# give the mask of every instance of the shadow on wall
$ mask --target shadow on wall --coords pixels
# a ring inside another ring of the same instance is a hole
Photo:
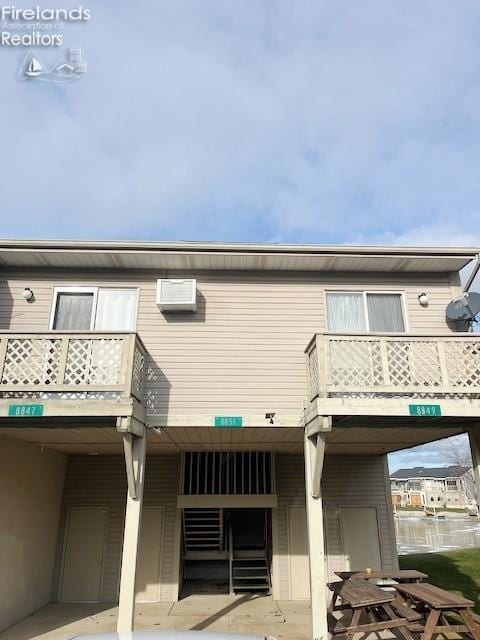
[[[147,414],[167,416],[169,412],[169,403],[171,384],[159,365],[148,355],[148,346],[147,349],[147,358],[145,378],[145,386],[144,403]]]
[[[4,331],[10,329],[12,320],[13,306],[13,295],[7,281],[5,280],[0,280],[0,305],[1,309],[0,320],[0,331]],[[27,300],[24,305],[28,305]]]
[[[196,296],[197,304],[197,308],[196,312],[190,312],[186,311],[182,312],[167,312],[163,314],[166,322],[173,324],[192,324],[205,323],[206,319],[206,300],[202,293],[197,288]]]

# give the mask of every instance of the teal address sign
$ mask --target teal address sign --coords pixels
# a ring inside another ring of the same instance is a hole
[[[243,418],[239,416],[215,416],[214,423],[215,427],[222,428],[239,428],[243,427]]]
[[[43,416],[43,408],[44,408],[42,404],[13,404],[8,406],[8,417],[39,417]]]
[[[411,416],[426,417],[441,417],[441,406],[437,404],[409,404],[409,413]]]

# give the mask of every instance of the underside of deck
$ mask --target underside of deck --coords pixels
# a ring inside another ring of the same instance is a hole
[[[333,421],[332,431],[327,434],[326,443],[327,454],[382,454],[438,440],[465,432],[472,424],[473,418],[458,418],[422,419],[370,416],[336,416]],[[168,427],[160,429],[149,429],[147,433],[147,450],[149,454],[173,454],[185,451],[219,450],[270,451],[280,453],[303,453],[304,441],[304,430],[299,427],[245,427],[241,429],[217,429],[210,427]],[[0,421],[0,434],[38,444],[59,451],[76,454],[118,454],[123,452],[122,438],[111,419],[73,419],[63,420],[53,418],[24,422],[18,425],[11,421]]]

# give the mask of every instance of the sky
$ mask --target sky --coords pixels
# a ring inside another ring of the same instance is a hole
[[[81,3],[91,9],[90,22],[64,27],[64,46],[81,45],[89,66],[86,76],[76,82],[58,85],[17,78],[25,48],[0,47],[0,115],[3,125],[0,170],[2,236],[25,237],[169,240],[184,239],[340,243],[474,244],[478,242],[479,203],[480,89],[479,74],[480,4],[473,0],[402,0],[369,0],[359,3],[348,0],[266,0],[246,2],[238,0],[142,0],[135,2],[105,0]],[[53,63],[65,47],[42,50],[43,62]],[[41,1],[41,7],[74,7],[75,2]]]
[[[451,465],[466,464],[471,465],[471,458],[469,455],[469,446],[467,434],[462,434],[449,439],[451,445],[446,444],[446,440],[442,440],[391,454],[388,457],[390,474],[401,468],[424,467],[439,467]],[[468,455],[458,455],[458,459],[452,452],[451,446],[452,446],[463,452],[467,451]]]
[[[67,46],[82,46],[89,70],[79,81],[58,85],[18,78],[26,48],[0,47],[0,107],[2,152],[0,156],[0,234],[6,238],[47,238],[293,242],[442,245],[480,245],[480,4],[475,0],[366,0],[360,3],[349,0],[140,0],[134,3],[123,0],[84,1],[92,13],[87,23],[65,25],[63,47],[40,50],[43,63],[53,64]],[[40,7],[75,7],[76,2],[40,1]]]

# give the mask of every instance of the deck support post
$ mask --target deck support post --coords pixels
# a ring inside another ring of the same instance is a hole
[[[146,451],[146,434],[144,429],[143,435],[139,436],[128,433],[123,434],[125,457],[128,485],[123,544],[117,628],[118,632],[132,631],[134,626],[135,600],[135,584],[138,548],[141,524]]]
[[[473,428],[469,429],[468,433],[471,452],[475,485],[475,490],[477,506],[477,510],[480,509],[480,424],[476,424]]]
[[[321,487],[321,482],[325,449],[326,432],[318,432],[310,437],[306,431],[304,441],[306,492],[307,528],[309,553],[312,635],[312,640],[328,640],[327,610],[325,558],[323,526],[323,509]]]

